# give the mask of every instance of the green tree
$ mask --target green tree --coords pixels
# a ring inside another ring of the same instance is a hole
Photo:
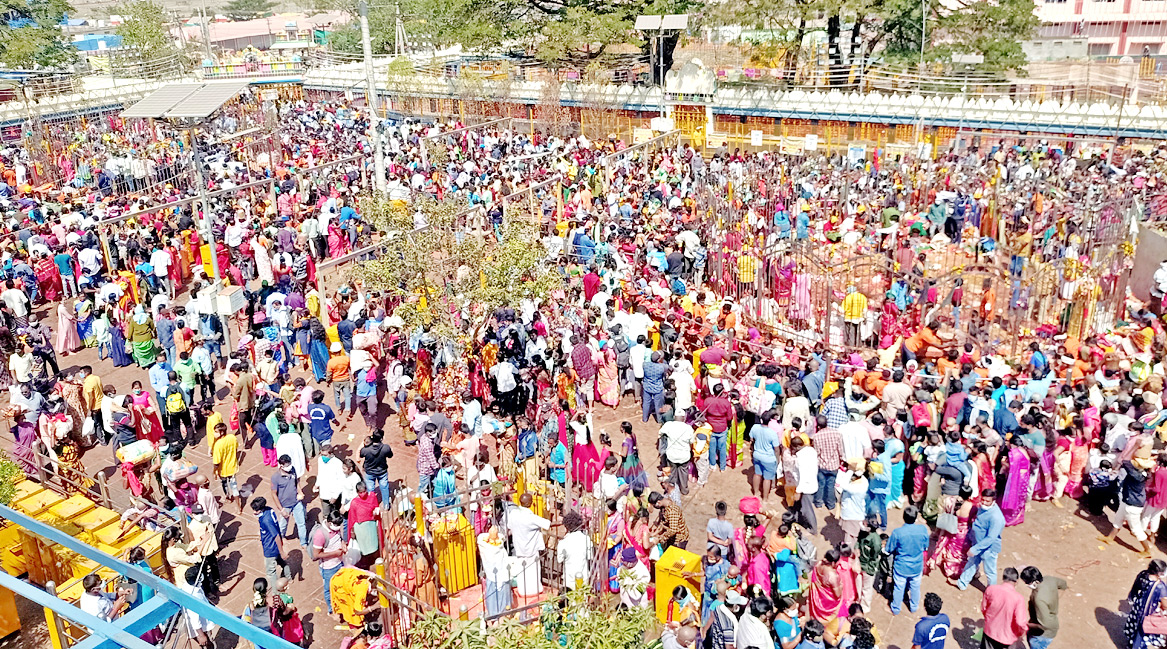
[[[154,0],[127,0],[115,8],[115,13],[120,14],[124,22],[116,28],[116,34],[122,37],[124,46],[135,49],[145,58],[155,58],[173,51],[174,43],[167,28],[170,18],[162,5]]]
[[[222,7],[221,12],[233,20],[248,20],[268,15],[277,6],[277,2],[270,0],[231,0],[227,4]]]
[[[67,0],[0,0],[0,16],[5,17],[0,23],[0,65],[14,69],[49,68],[63,68],[76,60],[76,50],[67,42],[59,25],[73,9]]]
[[[468,342],[473,330],[486,315],[503,306],[518,306],[520,300],[527,298],[545,299],[562,284],[558,274],[545,272],[544,262],[546,254],[538,235],[537,222],[526,204],[508,210],[506,227],[501,241],[472,233],[461,237],[455,235],[467,215],[460,204],[422,199],[411,206],[367,195],[359,200],[360,213],[382,232],[382,249],[375,259],[357,263],[350,272],[350,277],[361,281],[366,289],[401,297],[404,302],[395,312],[410,330],[423,326],[436,338]],[[423,231],[413,228],[417,211],[428,226]]]

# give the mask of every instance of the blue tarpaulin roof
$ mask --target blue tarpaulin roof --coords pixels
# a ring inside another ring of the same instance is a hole
[[[122,36],[114,34],[89,34],[77,38],[72,43],[75,48],[80,51],[96,51],[103,48],[98,44],[104,41],[105,48],[112,49],[121,47],[123,40]]]

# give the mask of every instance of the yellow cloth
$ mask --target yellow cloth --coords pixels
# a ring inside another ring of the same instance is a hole
[[[235,434],[230,432],[214,441],[212,452],[212,461],[217,466],[220,477],[227,478],[235,475],[238,468],[238,441]]]
[[[757,259],[747,254],[743,254],[738,258],[737,263],[739,277],[739,281],[745,283],[749,283],[754,281],[758,263]]]
[[[346,567],[339,570],[333,577],[330,583],[330,592],[333,609],[351,626],[358,627],[363,624],[363,616],[357,612],[363,610],[370,586],[368,576],[365,572],[355,568]]]
[[[867,307],[867,299],[865,295],[860,292],[856,291],[849,294],[844,298],[843,302],[844,320],[850,322],[862,320],[866,313]]]
[[[208,450],[213,454],[216,437],[215,436],[215,427],[221,423],[225,423],[223,416],[217,412],[213,412],[207,417],[206,430],[206,438],[208,442]]]

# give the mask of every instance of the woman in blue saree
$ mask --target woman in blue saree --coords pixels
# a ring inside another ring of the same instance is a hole
[[[1167,634],[1144,634],[1143,629],[1144,620],[1153,615],[1167,612],[1167,572],[1167,562],[1157,559],[1150,562],[1149,567],[1138,575],[1128,597],[1129,612],[1124,625],[1124,634],[1130,649],[1143,649],[1151,647],[1167,647]]]

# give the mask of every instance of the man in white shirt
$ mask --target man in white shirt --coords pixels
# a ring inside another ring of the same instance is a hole
[[[150,262],[159,285],[163,287],[168,295],[173,299],[175,292],[175,288],[169,277],[168,269],[171,262],[170,255],[160,247],[155,247],[150,257]]]
[[[581,587],[590,590],[590,572],[588,560],[593,551],[593,545],[591,540],[583,529],[583,522],[579,512],[569,511],[564,516],[563,523],[568,532],[558,544],[557,553],[557,559],[563,566],[563,572],[564,584],[568,590],[574,590]]]
[[[539,594],[541,590],[541,579],[540,556],[546,547],[543,534],[550,526],[549,520],[534,513],[530,508],[533,502],[532,496],[527,492],[520,496],[519,506],[511,508],[508,513],[507,526],[512,538],[515,557],[519,560],[518,591],[521,596],[526,597]]]
[[[79,608],[89,614],[106,621],[110,621],[118,616],[121,607],[126,601],[126,594],[119,589],[117,595],[112,599],[102,591],[102,581],[99,575],[93,574],[85,575],[82,583],[84,590],[79,599]]]
[[[671,469],[670,480],[674,482],[683,494],[688,494],[688,486],[689,464],[692,458],[692,445],[695,434],[694,428],[682,421],[668,421],[661,426],[660,432],[665,458]]]
[[[0,295],[0,299],[12,310],[13,314],[16,318],[18,326],[23,326],[27,324],[27,317],[31,310],[31,303],[24,291],[15,287],[13,280],[10,279],[5,281],[5,289]]]
[[[839,433],[842,440],[843,456],[843,461],[849,461],[853,459],[866,459],[871,457],[872,451],[870,434],[866,425],[862,422],[850,421],[839,427]]]
[[[794,456],[796,467],[796,491],[798,499],[798,503],[795,507],[797,522],[809,531],[812,535],[817,533],[817,523],[813,503],[813,497],[819,487],[818,474],[819,464],[817,451],[811,446],[804,443],[802,436],[793,436],[790,445],[790,449]]]
[[[647,338],[642,335],[631,339],[636,343],[629,349],[629,360],[635,381],[634,382],[634,394],[638,402],[642,399],[642,383],[644,376],[644,364],[649,356],[649,349],[646,344]]]
[[[848,470],[842,473],[842,478],[836,483],[841,485],[840,513],[841,527],[844,533],[844,542],[854,547],[863,522],[866,517],[867,493],[869,483],[864,474],[866,461],[860,458],[847,459]]]
[[[503,613],[512,605],[511,590],[511,558],[507,551],[497,527],[492,526],[489,530],[478,535],[477,544],[485,578],[484,597],[487,617]]]
[[[693,379],[691,370],[686,372],[686,367],[676,366],[673,370],[669,377],[674,383],[675,388],[674,411],[677,413],[683,413],[694,405],[693,398],[693,393],[697,387]],[[679,361],[674,361],[675,365]]]
[[[630,315],[627,324],[624,328],[630,340],[638,340],[642,335],[647,340],[648,333],[650,328],[653,324],[653,320],[647,313],[645,307],[637,306],[635,312]]]

